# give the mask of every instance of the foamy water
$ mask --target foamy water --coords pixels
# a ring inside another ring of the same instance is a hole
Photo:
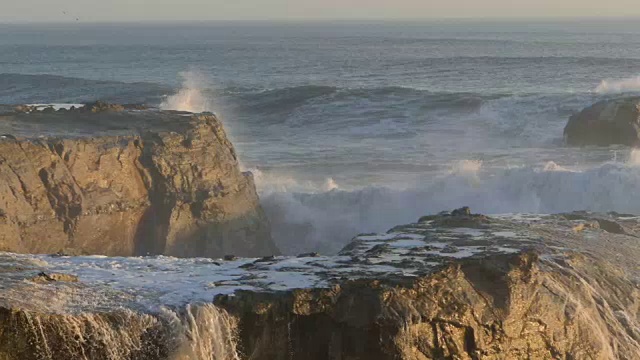
[[[612,93],[635,92],[640,92],[640,76],[634,76],[628,78],[616,80],[602,80],[600,84],[596,87],[594,91],[598,93]]]

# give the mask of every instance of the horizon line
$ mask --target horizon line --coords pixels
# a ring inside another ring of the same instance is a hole
[[[620,20],[627,21],[640,19],[640,15],[582,16],[509,16],[487,17],[443,17],[421,18],[405,18],[401,17],[395,18],[284,18],[262,19],[197,19],[193,20],[185,19],[139,19],[86,21],[52,20],[25,20],[11,21],[0,19],[0,25],[108,25],[113,24],[142,25],[165,24],[188,24],[239,23],[274,24],[339,23],[393,23],[403,22],[408,23],[431,22],[435,23],[442,22],[500,22],[504,23],[526,21],[552,22],[563,21],[611,21]]]

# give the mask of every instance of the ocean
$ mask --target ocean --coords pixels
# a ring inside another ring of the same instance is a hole
[[[358,234],[383,231],[397,224],[412,222],[422,215],[465,206],[482,213],[552,213],[577,210],[612,211],[640,214],[640,154],[624,147],[567,148],[563,140],[563,129],[570,116],[596,101],[640,93],[640,22],[633,20],[571,20],[494,22],[480,21],[287,23],[241,23],[0,25],[0,104],[45,103],[79,103],[100,100],[122,103],[141,103],[166,109],[210,111],[220,115],[238,153],[243,168],[254,172],[262,203],[272,224],[274,239],[287,254],[314,251],[332,255]]]

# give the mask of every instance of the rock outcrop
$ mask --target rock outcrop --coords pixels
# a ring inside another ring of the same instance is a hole
[[[121,106],[97,103],[76,110],[40,111],[35,110],[9,113],[0,116],[0,130],[11,135],[0,140],[0,251],[23,253],[97,254],[111,256],[154,255],[159,254],[183,257],[217,257],[232,253],[244,256],[262,256],[278,253],[271,239],[269,224],[260,206],[251,174],[240,171],[235,152],[220,122],[214,115],[151,111],[127,110]]]
[[[572,116],[565,128],[564,133],[565,139],[568,144],[580,146],[585,145],[598,145],[603,146],[617,144],[632,146],[640,146],[640,97],[631,97],[627,98],[601,101]]]
[[[3,291],[0,295],[0,359],[226,359],[308,359],[317,360],[372,359],[636,359],[640,357],[640,277],[638,237],[640,218],[615,214],[507,215],[493,217],[473,214],[467,208],[454,212],[424,217],[417,223],[396,227],[385,234],[357,236],[338,256],[273,257],[219,260],[151,258],[145,259],[111,259],[0,254]],[[79,283],[53,281],[40,284],[25,282],[44,268],[56,273],[71,272],[78,276]],[[607,229],[587,225],[577,232],[576,226],[607,220]],[[624,227],[625,233],[608,230]],[[186,275],[190,281],[177,285]]]

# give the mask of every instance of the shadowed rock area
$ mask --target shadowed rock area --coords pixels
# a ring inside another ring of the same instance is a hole
[[[334,359],[637,359],[640,355],[640,299],[637,231],[640,227],[640,217],[618,214],[577,213],[553,215],[478,215],[465,208],[422,218],[416,223],[396,227],[387,233],[359,235],[338,255],[329,257],[310,253],[297,257],[273,257],[218,260],[207,259],[143,258],[117,259],[0,254],[3,291],[0,298],[0,359]],[[51,281],[51,274],[75,274],[79,282]],[[28,281],[44,271],[47,282]]]
[[[0,251],[21,253],[95,254],[117,256],[159,254],[183,257],[219,257],[230,253],[246,256],[263,256],[278,253],[271,239],[269,224],[260,206],[251,173],[241,173],[235,152],[219,120],[212,114],[195,114],[146,110],[139,107],[98,103],[73,110],[22,106],[0,115],[0,129],[5,135],[0,138]]]
[[[604,146],[618,144],[632,146],[640,146],[640,97],[630,97],[621,99],[605,100],[597,103],[572,116],[564,129],[564,134],[566,142],[570,145],[582,146],[585,145],[595,145]]]

